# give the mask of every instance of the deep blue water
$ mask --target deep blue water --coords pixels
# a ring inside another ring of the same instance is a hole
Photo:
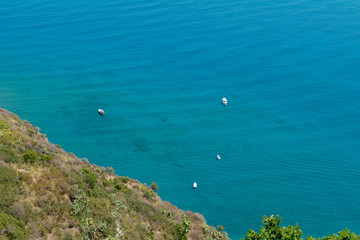
[[[147,183],[156,182],[160,188],[160,196],[183,209],[202,213],[211,225],[222,224],[234,240],[243,237],[249,228],[258,229],[263,215],[280,214],[284,225],[299,223],[305,234],[320,237],[348,228],[360,235],[360,97],[360,1],[350,0],[280,0],[276,1],[264,0],[163,0],[85,1],[15,0],[0,2],[0,106],[16,113],[42,130],[51,141],[97,165],[114,166],[117,174],[131,177]],[[225,96],[229,102],[227,107],[222,106],[220,99]],[[97,112],[102,107],[107,113],[102,118]],[[191,187],[195,180],[199,187],[194,191]],[[223,157],[220,161],[216,160],[217,153]]]

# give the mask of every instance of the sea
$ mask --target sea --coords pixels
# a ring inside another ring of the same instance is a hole
[[[41,129],[53,143],[60,144],[65,150],[100,166],[112,166],[118,175],[127,176],[148,184],[157,183],[160,197],[183,209],[203,214],[208,224],[224,226],[231,239],[242,239],[249,229],[259,230],[263,215],[280,215],[283,226],[299,224],[305,236],[323,237],[347,228],[360,235],[360,1],[354,0],[103,0],[2,0],[0,4],[0,106],[19,115]],[[98,108],[104,109],[105,116],[98,115]],[[220,100],[227,97],[228,105],[224,106]],[[196,190],[192,188],[194,181],[198,186]]]

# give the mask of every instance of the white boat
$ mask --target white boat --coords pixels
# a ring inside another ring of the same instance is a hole
[[[217,159],[220,160],[221,159],[220,155],[217,155]]]
[[[227,104],[227,100],[224,96],[224,98],[222,98],[222,102],[226,107]]]
[[[193,186],[194,189],[197,188],[197,183],[195,182],[194,181]]]
[[[100,115],[104,115],[105,113],[103,109],[98,109],[98,111]]]

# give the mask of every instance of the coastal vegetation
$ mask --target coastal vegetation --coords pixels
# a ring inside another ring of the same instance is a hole
[[[58,145],[54,145],[48,141],[45,135],[27,121],[21,119],[16,115],[0,108],[0,240],[11,239],[62,239],[66,240],[75,239],[89,240],[94,239],[111,239],[180,240],[225,240],[229,239],[222,225],[218,225],[217,229],[208,225],[200,214],[181,210],[170,203],[162,200],[157,194],[159,187],[154,182],[149,186],[131,178],[116,175],[112,167],[102,167],[90,164],[87,159],[80,159],[72,153],[67,153]],[[299,239],[303,236],[300,226],[280,227],[281,219],[277,216],[263,218],[264,227],[258,232],[251,230],[246,234],[245,240]],[[346,229],[321,240],[360,240],[359,236]],[[320,240],[309,236],[306,240]]]
[[[280,227],[281,219],[278,214],[275,218],[273,215],[269,217],[264,216],[262,221],[265,227],[260,227],[259,233],[253,230],[249,230],[246,235],[245,240],[293,240],[304,239],[300,237],[303,235],[300,225],[299,227],[297,223],[295,226],[290,225],[287,227]],[[306,237],[306,240],[360,240],[360,234],[359,236],[354,233],[351,233],[349,229],[345,229],[335,234],[321,238],[315,238],[311,236]]]

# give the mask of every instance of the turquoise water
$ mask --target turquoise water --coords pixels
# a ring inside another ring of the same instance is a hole
[[[40,128],[51,141],[97,165],[113,166],[119,175],[126,175],[145,183],[157,182],[160,196],[183,209],[202,213],[211,225],[222,224],[234,240],[243,237],[249,228],[259,228],[262,215],[280,214],[285,225],[299,223],[305,234],[320,237],[348,228],[360,235],[360,153],[360,67],[360,2],[349,0],[312,1],[306,0],[285,1],[247,0],[210,1],[178,0],[84,1],[17,0],[0,2],[0,106],[16,113]],[[225,96],[229,101],[228,107],[223,107],[220,99]],[[107,114],[102,117],[96,112],[101,107]],[[191,188],[194,181],[199,185],[195,191]],[[217,153],[223,157],[220,161],[216,160]]]

